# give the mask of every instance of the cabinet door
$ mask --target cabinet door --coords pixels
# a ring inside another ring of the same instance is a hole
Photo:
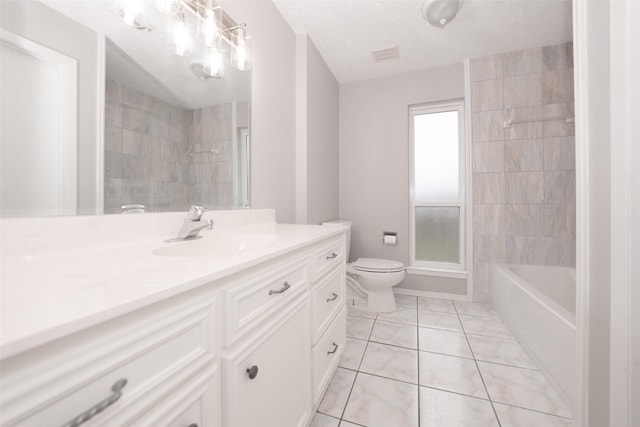
[[[225,427],[299,427],[306,426],[310,420],[311,402],[311,390],[310,317],[308,302],[308,293],[294,304],[290,305],[263,328],[250,336],[242,345],[237,345],[234,350],[223,358],[224,371],[223,390]]]

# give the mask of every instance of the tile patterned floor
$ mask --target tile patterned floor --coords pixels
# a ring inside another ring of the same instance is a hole
[[[396,295],[397,313],[373,315],[350,308],[347,320],[347,344],[339,365],[313,419],[312,427],[574,427],[571,415],[561,397],[549,383],[494,311],[487,305],[400,295]]]

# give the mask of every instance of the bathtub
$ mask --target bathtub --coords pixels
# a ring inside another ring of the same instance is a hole
[[[565,396],[569,406],[573,409],[576,375],[576,339],[575,302],[576,298],[575,269],[565,267],[506,264],[492,264],[489,273],[489,289],[493,306],[504,322],[509,326],[525,349],[532,355],[549,378]]]

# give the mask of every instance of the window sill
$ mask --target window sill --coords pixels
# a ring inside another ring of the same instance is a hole
[[[443,277],[459,279],[467,279],[468,276],[467,271],[453,270],[438,269],[419,267],[413,266],[409,266],[405,268],[407,274],[428,276]]]

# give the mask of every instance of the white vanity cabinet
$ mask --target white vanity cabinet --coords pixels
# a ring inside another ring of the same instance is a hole
[[[6,359],[2,360],[2,401],[1,412],[2,426],[38,427],[47,426],[125,426],[129,425],[154,426],[166,424],[202,399],[208,402],[192,412],[193,422],[215,427],[220,426],[220,369],[218,329],[219,308],[216,293],[206,289],[200,289],[160,302]]]
[[[315,243],[303,244],[211,282],[153,303],[147,303],[127,313],[1,360],[0,427],[112,427],[131,426],[160,427],[307,427],[345,346],[345,279],[344,234],[334,234]]]

